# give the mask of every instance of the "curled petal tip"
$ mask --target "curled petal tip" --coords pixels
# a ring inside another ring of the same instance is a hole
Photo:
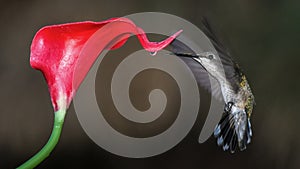
[[[150,42],[146,36],[145,32],[140,28],[138,28],[138,33],[137,35],[139,39],[141,44],[142,44],[143,48],[149,52],[155,53],[156,52],[163,49],[164,48],[172,42],[182,31],[182,30],[177,31],[176,33],[164,40],[160,42]]]

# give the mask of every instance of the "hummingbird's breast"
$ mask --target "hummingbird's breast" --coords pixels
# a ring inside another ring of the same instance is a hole
[[[245,76],[243,75],[234,81],[226,80],[220,83],[221,88],[224,100],[226,103],[231,102],[235,104],[237,106],[243,109],[249,108],[253,105],[254,99],[253,95],[250,88]]]

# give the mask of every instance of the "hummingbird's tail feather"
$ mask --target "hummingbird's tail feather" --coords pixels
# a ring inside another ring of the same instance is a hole
[[[252,133],[250,121],[248,118],[248,123],[246,125],[246,131],[244,137],[239,143],[239,147],[241,151],[246,149],[246,145],[250,143],[251,141]]]
[[[232,154],[236,151],[236,147],[238,146],[240,151],[242,151],[246,149],[246,145],[250,143],[251,141],[252,133],[251,126],[249,118],[246,124],[246,130],[244,135],[242,139],[238,139],[238,134],[236,131],[237,125],[236,127],[234,116],[229,111],[225,111],[223,114],[222,118],[219,123],[216,127],[214,133],[214,135],[217,139],[217,144],[222,147],[224,151],[225,151],[229,150]]]
[[[250,119],[248,118],[246,126],[246,130],[244,142],[247,144],[249,144],[251,142],[252,132],[251,126]]]
[[[214,136],[217,138],[217,142],[218,146],[222,146],[224,151],[225,151],[229,150],[232,154],[233,153],[235,152],[238,140],[237,139],[237,135],[235,131],[235,128],[233,116],[228,112],[224,112],[223,116],[221,120],[217,126],[214,132]]]

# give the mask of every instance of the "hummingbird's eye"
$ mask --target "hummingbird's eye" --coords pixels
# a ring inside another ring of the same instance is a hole
[[[214,59],[214,55],[210,54],[209,56],[208,54],[208,59],[210,60]]]

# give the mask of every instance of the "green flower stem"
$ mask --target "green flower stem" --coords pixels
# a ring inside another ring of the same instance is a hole
[[[46,158],[47,158],[52,151],[56,145],[60,137],[61,132],[64,121],[65,113],[66,115],[66,110],[58,110],[58,111],[53,114],[55,114],[54,123],[53,129],[50,137],[47,143],[40,151],[27,161],[16,169],[31,169],[35,167],[39,164]]]

